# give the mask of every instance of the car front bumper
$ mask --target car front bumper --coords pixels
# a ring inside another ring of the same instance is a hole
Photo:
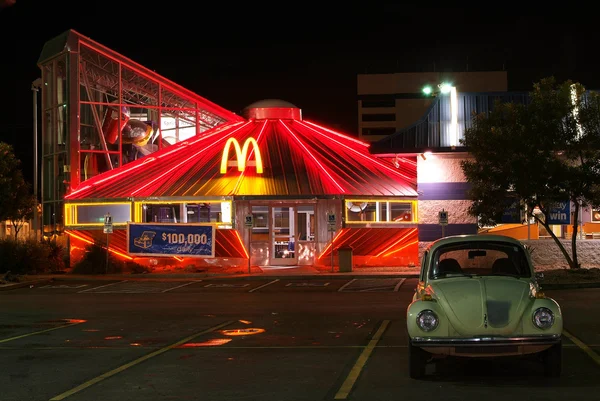
[[[437,354],[461,356],[481,356],[520,355],[540,352],[552,346],[561,342],[561,335],[539,335],[535,336],[501,337],[502,336],[487,336],[464,338],[415,337],[411,340],[411,344],[433,354]]]

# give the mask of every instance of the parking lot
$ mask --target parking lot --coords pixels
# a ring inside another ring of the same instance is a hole
[[[541,364],[532,358],[487,361],[445,360],[429,367],[427,379],[417,381],[408,379],[405,312],[417,279],[383,278],[347,278],[319,279],[295,277],[263,280],[222,279],[167,281],[142,280],[60,281],[0,292],[0,360],[5,374],[0,376],[1,400],[199,400],[331,400],[335,399],[364,400],[432,397],[447,400],[475,399],[504,400],[513,396],[529,400],[592,399],[599,394],[600,354],[600,335],[595,317],[600,315],[600,289],[554,291],[548,294],[560,301],[565,317],[563,376],[550,380],[543,377]]]

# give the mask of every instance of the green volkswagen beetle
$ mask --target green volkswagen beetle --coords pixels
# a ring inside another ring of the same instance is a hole
[[[412,378],[424,377],[427,363],[437,357],[490,357],[538,354],[543,362],[546,376],[560,376],[562,361],[561,337],[563,321],[560,307],[556,301],[545,296],[541,290],[528,252],[520,241],[509,237],[493,235],[463,235],[443,238],[430,244],[423,254],[419,281],[412,300],[407,309],[409,371]]]

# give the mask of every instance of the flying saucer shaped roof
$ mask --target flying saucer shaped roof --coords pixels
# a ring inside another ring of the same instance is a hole
[[[104,173],[82,183],[80,187],[67,195],[66,199],[92,199],[163,197],[220,196],[289,196],[308,197],[334,195],[357,196],[399,196],[416,197],[416,162],[405,161],[397,167],[385,160],[376,158],[369,153],[367,143],[299,118],[291,118],[299,109],[292,105],[287,107],[280,103],[274,107],[260,104],[247,108],[247,112],[262,110],[261,116],[242,122],[228,123],[207,131],[198,136],[166,148],[114,170]],[[246,158],[236,160],[236,144],[242,152],[247,147]],[[256,141],[258,152],[251,145],[250,137]],[[221,172],[224,152],[226,154],[223,167],[225,172]]]

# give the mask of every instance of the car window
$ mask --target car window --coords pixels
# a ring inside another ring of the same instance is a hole
[[[429,277],[433,279],[441,278],[467,276],[501,276],[530,277],[531,273],[525,253],[522,247],[507,242],[495,241],[472,241],[451,243],[440,247],[434,252],[431,262]]]

